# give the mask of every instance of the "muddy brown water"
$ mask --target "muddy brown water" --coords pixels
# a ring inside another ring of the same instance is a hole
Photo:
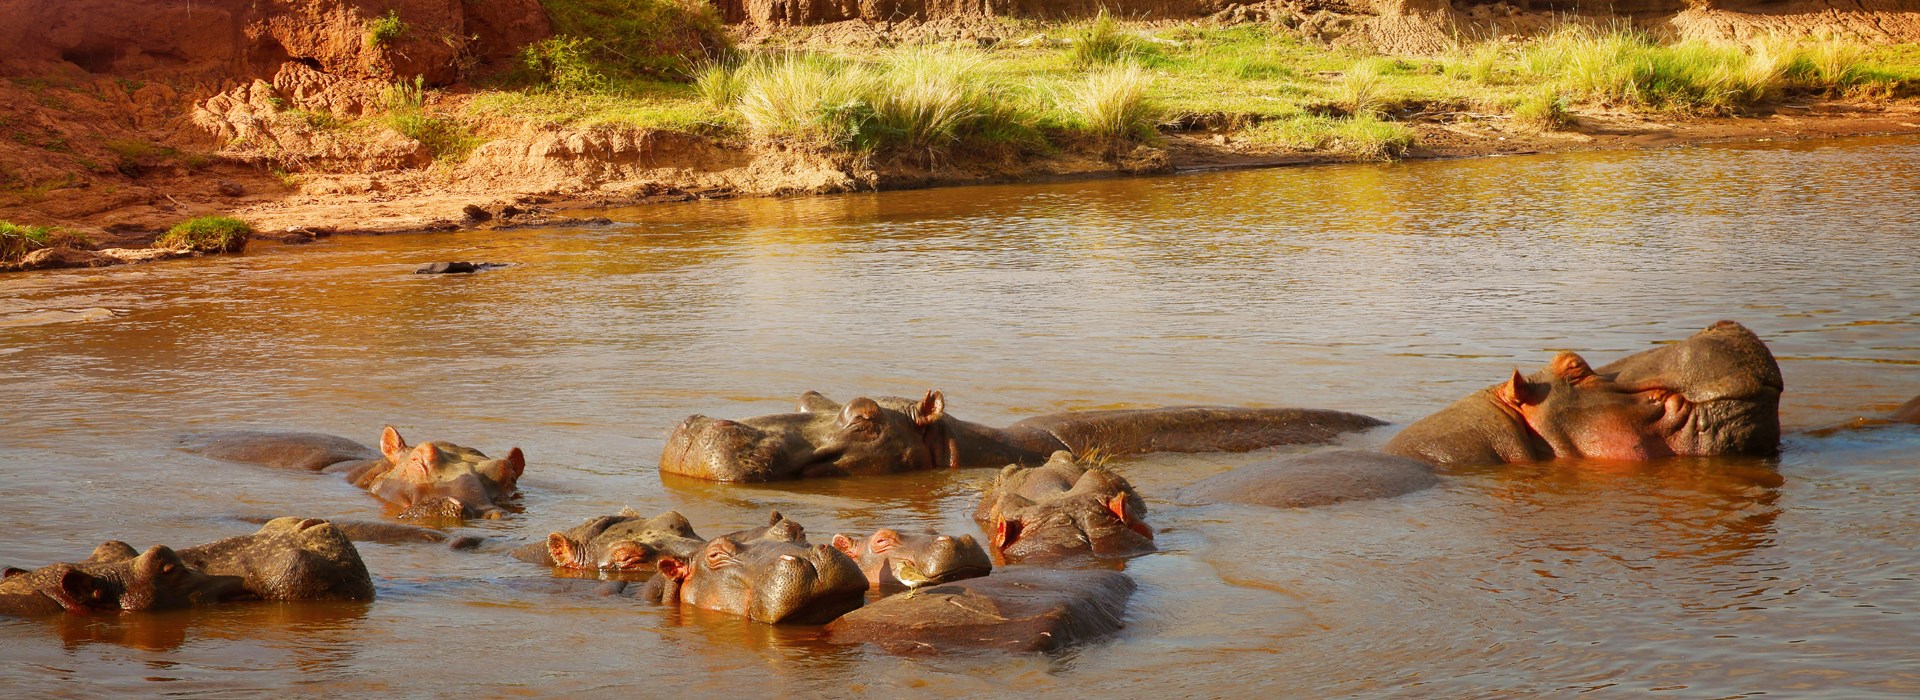
[[[323,430],[372,442],[388,422],[413,439],[446,438],[488,451],[525,448],[524,514],[474,528],[497,543],[483,552],[362,544],[380,593],[372,604],[255,605],[149,615],[0,620],[0,685],[26,693],[506,695],[599,692],[783,695],[1531,696],[1597,689],[1691,696],[1920,694],[1920,429],[1789,436],[1781,459],[1669,461],[1636,468],[1570,463],[1477,470],[1405,498],[1291,511],[1169,503],[1171,489],[1262,455],[1151,456],[1114,462],[1148,498],[1162,551],[1124,565],[1140,585],[1118,638],[1053,655],[970,654],[911,660],[820,641],[818,628],[780,627],[527,588],[548,575],[498,551],[617,508],[680,509],[707,535],[757,524],[776,507],[815,533],[929,526],[966,533],[980,470],[759,487],[663,479],[655,470],[664,432],[689,412],[735,417],[784,409],[807,388],[839,397],[945,390],[951,414],[997,424],[1052,410],[1199,403],[1338,407],[1397,422],[1351,443],[1374,446],[1407,421],[1566,348],[1602,362],[1731,317],[1754,327],[1780,355],[1788,384],[1783,420],[1797,431],[1886,411],[1920,390],[1920,139],[1898,138],[1292,169],[782,200],[722,201],[615,211],[616,227],[340,239],[210,260],[0,277],[0,562],[24,566],[80,558],[103,539],[187,545],[253,530],[234,515],[379,517],[380,505],[335,478],[211,462],[169,449],[176,433],[242,426]],[[451,259],[517,263],[475,276],[414,276],[416,264]]]

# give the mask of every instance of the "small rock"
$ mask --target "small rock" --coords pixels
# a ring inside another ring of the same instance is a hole
[[[92,251],[62,246],[35,250],[28,253],[18,262],[18,269],[27,270],[90,267],[97,267],[121,264],[120,260],[112,256]]]
[[[220,180],[217,185],[217,191],[222,195],[228,197],[239,197],[245,195],[245,190],[243,186],[238,183],[226,180]]]
[[[467,219],[478,222],[492,219],[493,215],[480,206],[470,204],[464,206],[462,210]]]
[[[502,218],[512,218],[525,213],[525,210],[513,205],[506,205],[499,210],[498,215]]]

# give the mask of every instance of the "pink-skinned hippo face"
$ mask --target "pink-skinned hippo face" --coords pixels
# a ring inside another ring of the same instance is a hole
[[[662,472],[718,481],[754,482],[837,475],[878,474],[945,466],[950,458],[942,426],[944,399],[938,391],[931,391],[919,401],[890,397],[878,399],[858,397],[842,405],[812,391],[801,396],[798,411],[736,420],[715,419],[697,415],[688,418],[671,431],[659,465]]]
[[[904,533],[891,529],[879,529],[869,536],[835,534],[833,545],[855,561],[874,586],[917,586],[943,583],[988,575],[993,567],[989,556],[972,535],[953,536],[936,533]],[[901,580],[902,564],[906,565],[915,580]]]
[[[1769,455],[1777,452],[1780,434],[1778,407],[1783,385],[1778,365],[1763,342],[1745,326],[1724,320],[1683,341],[1637,353],[1595,369],[1577,353],[1561,352],[1543,369],[1525,377],[1516,370],[1510,378],[1409,426],[1386,446],[1386,451],[1439,464],[1516,461],[1566,457],[1634,461],[1673,456]]]
[[[404,509],[401,516],[455,519],[475,517],[492,519],[501,517],[516,491],[517,483],[525,468],[525,459],[518,447],[512,448],[504,458],[494,459],[477,450],[443,441],[430,441],[410,446],[393,427],[384,428],[380,449],[384,458],[348,475],[351,481],[379,497]]]
[[[823,622],[859,605],[869,584],[853,560],[829,545],[809,545],[799,524],[784,519],[768,527],[714,538],[690,562],[670,555],[658,558],[659,573],[669,581],[663,600],[736,615],[767,623],[800,622]]]

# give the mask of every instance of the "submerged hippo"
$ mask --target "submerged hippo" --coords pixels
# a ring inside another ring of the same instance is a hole
[[[1246,451],[1279,445],[1328,443],[1341,435],[1385,424],[1377,419],[1337,411],[1284,408],[1181,407],[1056,413],[1025,419],[1005,428],[994,428],[945,415],[943,394],[931,390],[919,401],[894,397],[856,398],[843,405],[811,390],[801,396],[797,412],[762,416],[735,421],[691,416],[671,431],[659,465],[662,472],[718,481],[765,481],[836,475],[863,475],[927,469],[1042,464],[1055,450],[1120,455],[1160,452]]]
[[[689,562],[705,545],[684,516],[672,510],[652,518],[645,518],[631,508],[626,508],[616,515],[591,518],[582,524],[562,532],[552,532],[544,543],[534,543],[515,550],[514,557],[527,561],[569,570],[654,573],[659,556],[672,556]]]
[[[1507,463],[1569,457],[1638,461],[1671,456],[1766,455],[1778,452],[1780,433],[1778,407],[1783,384],[1778,364],[1764,343],[1750,329],[1731,321],[1721,321],[1681,342],[1630,355],[1596,369],[1575,353],[1561,352],[1546,368],[1524,377],[1516,369],[1508,380],[1473,394],[1409,426],[1386,445],[1384,451],[1441,466]]]
[[[158,545],[138,554],[122,542],[109,542],[97,548],[92,556],[83,562],[54,564],[30,571],[8,568],[0,582],[0,614],[27,615],[67,612],[164,610],[220,602],[246,595],[238,577],[210,575],[187,564],[176,551]]]
[[[211,575],[239,577],[246,592],[262,600],[370,600],[375,596],[371,577],[355,546],[344,531],[323,519],[286,517],[270,520],[254,533],[179,550],[180,557],[190,565]]]
[[[1125,478],[1107,470],[1078,464],[1069,452],[1058,451],[1042,467],[1007,466],[996,478],[976,509],[975,517],[991,535],[990,543],[995,553],[1010,561],[1044,561],[1080,553],[1123,555],[1152,551],[1154,530],[1144,522],[1147,507]]]
[[[970,534],[956,537],[929,532],[924,534],[904,534],[892,529],[881,529],[869,536],[835,534],[832,544],[856,562],[872,586],[893,586],[920,587],[988,575],[993,569],[990,557]]]
[[[1889,418],[1894,422],[1899,423],[1920,424],[1920,396],[1916,396],[1895,410]]]
[[[1108,636],[1123,628],[1126,605],[1136,586],[1127,575],[1112,571],[1056,570],[1014,566],[986,576],[919,589],[914,595],[893,595],[839,618],[827,626],[829,642],[871,644],[891,653],[928,654],[952,650],[977,649],[1023,652],[1050,651]]]
[[[1630,355],[1596,369],[1575,353],[1562,352],[1544,369],[1523,377],[1517,370],[1505,381],[1475,393],[1407,427],[1384,446],[1383,453],[1351,451],[1286,457],[1230,471],[1183,488],[1178,497],[1185,501],[1246,503],[1284,507],[1305,506],[1410,493],[1439,483],[1432,469],[1546,460],[1558,457],[1638,461],[1674,456],[1766,455],[1777,453],[1780,435],[1778,404],[1783,385],[1778,365],[1764,343],[1745,326],[1723,320],[1683,341]]]
[[[765,623],[821,623],[859,606],[869,585],[856,563],[845,554],[829,545],[809,545],[799,524],[781,518],[769,526],[712,539],[690,560],[672,556],[660,556],[654,594],[663,604],[689,606],[739,615]]]
[[[379,452],[343,437],[317,433],[256,431],[229,431],[190,436],[182,440],[181,448],[215,459],[342,474],[352,483],[403,509],[397,517],[436,520],[501,517],[525,468],[524,454],[516,446],[502,459],[491,459],[480,451],[442,441],[428,441],[410,447],[392,426],[383,429]]]

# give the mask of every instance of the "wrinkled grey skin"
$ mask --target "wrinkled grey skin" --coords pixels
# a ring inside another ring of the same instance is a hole
[[[596,517],[563,532],[552,532],[545,542],[532,544],[516,549],[513,556],[523,560],[564,569],[590,571],[654,573],[659,556],[672,556],[689,561],[698,554],[705,544],[684,516],[671,510],[648,520],[629,507],[617,515]]]
[[[1349,413],[1307,409],[1254,409],[1205,406],[1059,413],[1028,418],[1005,428],[994,428],[947,416],[942,393],[932,390],[922,399],[858,397],[842,405],[812,391],[800,396],[798,411],[737,420],[718,420],[698,415],[689,417],[670,432],[660,463],[661,472],[719,481],[765,481],[825,476],[863,475],[927,469],[1039,464],[1058,449],[1112,456],[1156,452],[1245,451],[1286,444],[1322,444],[1343,434],[1383,425],[1382,421]]]
[[[82,562],[54,564],[31,571],[8,568],[0,582],[0,615],[33,615],[66,612],[163,610],[218,603],[246,595],[237,577],[214,576],[189,566],[174,550],[159,545],[139,554],[123,542],[110,541],[98,547],[90,558]]]
[[[931,532],[919,534],[903,533],[890,529],[881,529],[869,536],[838,534],[834,536],[833,545],[856,562],[873,586],[905,586],[909,584],[898,579],[894,567],[899,560],[909,562],[926,580],[922,585],[943,583],[987,575],[992,572],[992,562],[989,556],[972,535],[950,536]]]
[[[372,600],[375,591],[368,570],[348,536],[328,520],[286,517],[268,521],[255,534],[233,537],[179,551],[183,561],[210,574],[239,577],[248,592],[263,600]]]
[[[1427,489],[1440,483],[1432,466],[1415,459],[1369,451],[1342,450],[1282,457],[1239,468],[1198,481],[1176,492],[1176,500],[1189,503],[1235,503],[1284,508],[1321,506],[1345,501],[1392,497]]]
[[[379,451],[341,437],[317,433],[258,431],[228,431],[186,436],[180,440],[180,448],[215,459],[345,475],[349,482],[401,508],[398,518],[450,523],[467,518],[498,518],[505,514],[526,463],[520,449],[512,448],[505,458],[491,459],[480,451],[443,441],[431,441],[410,447],[392,426],[385,427]]]
[[[691,561],[665,556],[658,558],[658,585],[649,596],[657,595],[663,604],[689,606],[733,614],[768,623],[816,623],[828,620],[861,604],[869,583],[850,557],[828,545],[810,545],[805,539],[803,527],[776,514],[776,522],[765,527],[712,539]]]
[[[1561,352],[1547,368],[1523,378],[1516,370],[1510,380],[1473,394],[1405,429],[1385,446],[1383,451],[1440,466],[1481,465],[1575,457],[1639,462],[1669,456],[1766,455],[1777,453],[1780,434],[1778,404],[1783,385],[1778,365],[1760,338],[1739,323],[1724,320],[1680,342],[1637,353],[1594,370],[1579,355]]]
[[[1040,467],[1007,466],[996,478],[975,511],[975,518],[989,534],[992,551],[1007,561],[1050,561],[1077,554],[1128,555],[1154,550],[1153,529],[1144,522],[1147,511],[1143,501],[1124,478],[1103,468],[1082,466],[1068,452],[1059,451]]]

